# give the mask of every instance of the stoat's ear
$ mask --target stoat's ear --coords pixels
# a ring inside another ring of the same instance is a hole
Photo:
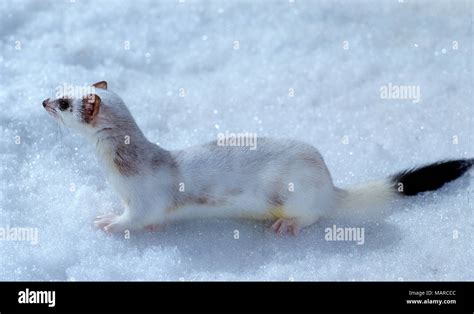
[[[99,96],[95,94],[89,94],[83,98],[82,103],[83,103],[82,114],[83,121],[87,123],[94,121],[95,117],[98,115],[101,103],[101,100]]]
[[[107,82],[105,81],[101,81],[99,82],[98,82],[92,85],[93,87],[107,90]]]

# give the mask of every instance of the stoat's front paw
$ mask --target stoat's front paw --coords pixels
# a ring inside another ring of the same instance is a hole
[[[108,213],[108,214],[97,216],[94,222],[95,225],[100,229],[108,233],[119,233],[124,231],[128,229],[128,225],[125,220],[123,215],[119,215],[112,213]]]

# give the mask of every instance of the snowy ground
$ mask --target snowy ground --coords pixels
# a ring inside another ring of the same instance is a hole
[[[148,138],[171,150],[215,139],[218,132],[255,132],[260,136],[285,137],[303,140],[319,148],[339,187],[389,175],[410,166],[441,159],[474,156],[473,56],[472,1],[306,1],[300,0],[234,1],[78,1],[0,1],[0,181],[0,227],[38,227],[39,243],[0,241],[0,280],[474,280],[474,193],[473,172],[439,191],[396,204],[394,214],[381,223],[356,224],[366,230],[364,246],[349,242],[325,242],[323,229],[333,224],[354,226],[355,222],[325,221],[303,231],[299,237],[276,237],[262,224],[245,221],[222,220],[196,221],[168,226],[164,233],[133,235],[130,240],[108,236],[93,228],[91,222],[96,215],[122,206],[104,178],[90,146],[80,137],[59,128],[43,109],[40,103],[64,83],[83,85],[107,79],[110,89],[121,94]],[[421,102],[380,98],[380,87],[391,84],[420,86]],[[234,239],[234,231],[239,230],[240,239]]]

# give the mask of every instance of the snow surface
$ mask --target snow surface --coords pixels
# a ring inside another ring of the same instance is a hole
[[[121,207],[121,201],[106,182],[90,145],[81,137],[59,128],[40,105],[62,83],[82,85],[105,79],[123,98],[148,138],[168,149],[177,149],[215,139],[218,132],[256,132],[259,136],[288,137],[314,144],[322,152],[336,184],[341,187],[386,176],[411,166],[441,159],[473,156],[473,1],[305,1],[301,0],[245,1],[9,1],[0,1],[0,98],[1,110],[0,167],[0,227],[38,227],[39,243],[0,241],[0,280],[474,280],[474,201],[472,173],[438,191],[397,203],[393,215],[379,223],[359,223],[355,225],[366,228],[365,244],[324,241],[324,229],[329,226],[354,226],[356,222],[324,220],[295,237],[273,235],[265,224],[234,220],[203,220],[169,225],[163,233],[134,235],[129,239],[105,235],[91,225],[95,216]],[[380,99],[380,87],[389,84],[420,86],[422,101]],[[295,97],[288,97],[292,87]],[[234,238],[236,229],[241,237]]]

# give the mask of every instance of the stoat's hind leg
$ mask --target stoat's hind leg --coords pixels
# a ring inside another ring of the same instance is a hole
[[[125,214],[119,215],[112,213],[107,214],[98,216],[94,222],[97,227],[102,230],[108,233],[120,233],[126,230],[131,230],[136,228],[133,223]]]
[[[293,218],[288,218],[279,218],[272,224],[271,229],[279,234],[290,234],[295,236],[298,235],[299,231],[304,228],[312,225],[317,222],[319,217],[310,217],[312,218],[307,217],[303,219],[303,217]]]
[[[289,234],[296,235],[299,233],[300,227],[296,218],[280,218],[275,221],[275,222],[271,227],[272,230],[279,234]]]

